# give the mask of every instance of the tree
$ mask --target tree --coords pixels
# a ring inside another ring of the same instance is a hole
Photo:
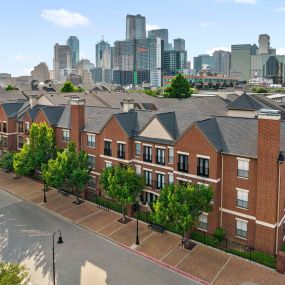
[[[15,90],[15,88],[9,84],[5,89],[6,91],[10,91]]]
[[[171,85],[165,89],[165,97],[176,98],[187,98],[191,96],[193,92],[193,89],[189,88],[191,87],[189,83],[185,77],[181,74],[178,74],[173,80],[172,78]]]
[[[30,278],[27,267],[26,266],[17,264],[8,263],[0,262],[0,284],[3,285],[28,285],[29,283]]]
[[[80,92],[83,92],[83,89],[80,87],[73,86],[75,85],[70,81],[66,81],[68,82],[65,82],[63,87],[61,88],[61,92],[64,93]]]
[[[41,169],[43,174],[41,176],[44,182],[46,187],[52,186],[59,189],[63,187],[67,187],[72,193],[75,190],[77,198],[77,203],[79,203],[79,194],[84,188],[90,178],[90,171],[87,154],[83,150],[76,154],[76,146],[74,142],[70,142],[67,147],[63,152],[57,152],[56,158],[49,160],[47,164],[43,164]]]
[[[211,206],[210,202],[213,197],[213,193],[209,187],[197,187],[193,185],[188,185],[172,184],[164,187],[161,191],[159,198],[153,204],[153,210],[152,215],[156,223],[174,228],[179,232],[182,232],[187,242],[189,241],[190,232],[196,225],[199,219],[199,217],[203,212],[207,212],[211,211]]]
[[[1,167],[7,171],[8,172],[12,171],[13,169],[13,154],[10,152],[6,152],[2,155],[1,166]]]
[[[107,193],[107,195],[113,198],[121,205],[122,209],[122,221],[125,222],[125,207],[130,204],[135,202],[139,194],[144,188],[144,179],[140,176],[136,174],[134,169],[130,167],[125,168],[118,166],[113,167],[105,168],[101,175],[100,179],[100,183],[103,187]]]
[[[49,127],[46,123],[41,123],[37,124],[33,123],[31,127],[30,132],[30,144],[25,144],[19,153],[15,154],[13,164],[16,175],[32,175],[36,173],[41,169],[42,165],[47,163],[49,159],[54,156],[55,149],[55,145],[54,134],[53,129]]]

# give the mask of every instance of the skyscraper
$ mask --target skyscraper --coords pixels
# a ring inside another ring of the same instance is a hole
[[[77,37],[75,36],[70,36],[67,41],[67,45],[68,45],[71,51],[71,67],[74,68],[75,68],[75,66],[79,61],[79,41]]]
[[[214,64],[213,71],[216,73],[223,75],[229,76],[230,74],[231,57],[231,53],[226,51],[220,50],[218,50],[213,53],[213,56]]]
[[[201,70],[203,65],[209,65],[210,69],[210,71],[213,71],[214,67],[214,61],[213,56],[211,56],[207,54],[204,54],[200,55],[196,56],[198,57],[194,57],[194,68],[198,74]]]
[[[187,53],[186,51],[182,51],[168,50],[169,51],[164,51],[163,62],[163,74],[166,75],[174,75],[178,73],[187,68]]]
[[[126,39],[129,40],[146,38],[146,22],[145,17],[139,14],[137,15],[127,15],[126,18]]]
[[[185,51],[185,40],[180,38],[176,38],[178,39],[174,39],[174,50],[177,51]]]
[[[259,36],[259,55],[268,54],[270,53],[270,36],[266,34],[262,34],[260,35]]]
[[[169,50],[170,48],[169,49],[168,36],[168,29],[154,29],[156,30],[152,30],[148,31],[148,37],[151,38],[161,38],[164,42],[164,50]]]
[[[50,76],[48,67],[46,63],[44,62],[42,62],[33,68],[35,69],[31,71],[31,75],[34,81],[35,80],[36,80],[40,82],[45,82],[45,81],[50,79]]]
[[[104,68],[111,68],[111,51],[110,44],[102,39],[101,41],[96,44],[96,67],[99,68],[103,67]]]
[[[60,75],[61,74],[61,70],[71,70],[71,51],[69,46],[65,45],[59,45],[57,42],[54,47],[54,61],[53,59],[54,67],[54,79],[58,81],[60,81],[61,80]]]

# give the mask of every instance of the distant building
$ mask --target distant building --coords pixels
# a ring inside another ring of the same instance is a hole
[[[92,63],[87,59],[81,59],[76,65],[75,72],[76,74],[81,76],[82,78],[82,83],[91,83],[93,82],[92,77],[92,72],[91,72],[94,68],[94,64]]]
[[[0,73],[0,87],[3,86],[1,87],[8,85],[10,82],[11,78],[11,74],[5,73]]]
[[[259,36],[259,55],[268,54],[270,54],[270,36],[266,34],[262,34],[260,35]]]
[[[60,70],[65,70],[67,71],[71,69],[71,51],[69,46],[65,45],[59,45],[57,42],[54,47],[54,61],[53,59],[54,67],[54,78],[56,81],[60,81]]]
[[[114,61],[113,74],[113,79],[114,83],[125,85],[133,84],[135,85],[144,83],[149,83],[154,86],[161,86],[162,53],[163,49],[162,40],[159,38],[146,38],[142,39],[131,40],[121,41],[116,41],[114,44],[114,52],[113,57]]]
[[[194,57],[194,68],[198,74],[202,70],[202,66],[204,65],[208,65],[210,69],[210,71],[213,71],[214,69],[214,58],[208,54],[204,54],[200,55],[196,56],[198,57]]]
[[[174,39],[174,50],[177,51],[185,51],[185,40],[180,38],[176,38],[178,39]]]
[[[141,39],[146,38],[146,21],[145,17],[139,14],[137,15],[127,15],[126,18],[126,40]]]
[[[179,51],[172,50],[168,51],[164,51],[163,56],[163,74],[166,75],[174,75],[181,72],[186,69],[187,69],[187,52],[185,51]]]
[[[35,69],[31,71],[31,75],[34,81],[35,80],[36,80],[40,82],[45,82],[45,81],[50,79],[50,75],[48,67],[46,63],[44,62],[42,62],[33,68]]]
[[[156,30],[152,30],[148,31],[148,37],[151,38],[161,38],[164,42],[164,50],[168,50],[170,49],[168,37],[168,29],[154,29]]]
[[[111,48],[109,43],[103,40],[102,40],[96,44],[96,67],[99,68],[101,67],[106,68],[111,68]]]
[[[70,36],[67,41],[67,45],[68,45],[71,51],[71,67],[74,68],[75,68],[75,66],[79,61],[79,41],[77,37],[75,36]]]
[[[228,76],[230,75],[231,59],[231,53],[226,51],[220,50],[218,50],[213,53],[214,68],[213,66],[213,69],[214,73],[220,74],[223,75]]]

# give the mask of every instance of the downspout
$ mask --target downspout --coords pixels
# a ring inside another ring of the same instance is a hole
[[[279,221],[280,203],[280,186],[281,182],[280,167],[282,162],[280,161],[278,161],[278,185],[277,202],[277,212],[276,231],[275,252],[277,255],[278,249],[278,244],[279,236],[278,238],[279,232]]]
[[[221,172],[222,170],[221,177],[221,201],[220,205],[221,203],[220,208],[220,226],[222,229],[223,221],[223,186],[224,182],[223,184],[224,170],[224,160],[223,155],[221,152],[222,162],[222,167]]]

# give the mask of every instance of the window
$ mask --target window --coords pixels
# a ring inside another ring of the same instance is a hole
[[[112,166],[112,162],[106,161],[105,162],[105,168],[113,167]]]
[[[145,182],[147,186],[152,186],[152,172],[150,171],[145,170],[144,173],[145,178]]]
[[[104,155],[112,156],[110,155],[112,155],[111,142],[112,141],[106,141],[105,139],[104,144]]]
[[[139,143],[135,143],[135,152],[136,156],[140,156],[141,152],[141,144]]]
[[[26,143],[29,144],[30,144],[30,139],[28,138],[26,138]]]
[[[18,131],[19,133],[23,133],[23,122],[17,122],[18,127]]]
[[[198,228],[204,230],[206,230],[207,232],[208,226],[208,215],[204,214],[201,214],[199,217]]]
[[[88,187],[93,188],[95,189],[96,187],[96,177],[92,176],[90,176],[90,178],[88,182]]]
[[[135,168],[136,173],[137,175],[141,175],[141,166],[136,165]]]
[[[158,189],[162,189],[164,187],[165,183],[165,175],[163,174],[157,173],[157,187]]]
[[[3,148],[7,148],[8,147],[8,143],[7,138],[6,136],[2,136],[2,144]]]
[[[146,146],[144,146],[144,149],[143,160],[147,162],[152,162],[152,147]]]
[[[90,147],[95,148],[95,134],[87,134],[87,146]]]
[[[117,145],[117,157],[123,159],[125,159],[125,144],[119,143]]]
[[[168,184],[173,184],[174,182],[174,178],[173,174],[169,173],[168,176]]]
[[[156,163],[159,164],[164,165],[165,163],[165,150],[160,148],[157,148],[156,151]]]
[[[92,155],[88,155],[88,161],[89,167],[93,169],[96,168],[96,157]]]
[[[249,160],[245,159],[238,159],[238,171],[237,176],[239,177],[248,178],[249,166]]]
[[[174,149],[172,148],[168,148],[168,161],[169,163],[173,163],[174,161]]]
[[[25,122],[25,134],[28,135],[29,133],[30,126],[29,122]]]
[[[236,220],[236,235],[239,237],[243,238],[247,238],[247,221],[240,220]]]
[[[248,209],[248,191],[243,190],[239,190],[238,188],[237,192],[237,196],[236,205],[239,207],[243,208]]]
[[[2,132],[7,133],[7,123],[5,122],[3,122],[2,128]]]
[[[209,177],[209,159],[201,158],[199,156],[198,160],[197,175],[200,176],[205,177]]]
[[[65,142],[69,142],[70,140],[70,131],[68,130],[62,130],[63,141]]]
[[[179,154],[178,169],[180,171],[184,172],[188,172],[188,155]]]
[[[22,136],[18,136],[18,147],[20,150],[23,146],[23,137]]]

